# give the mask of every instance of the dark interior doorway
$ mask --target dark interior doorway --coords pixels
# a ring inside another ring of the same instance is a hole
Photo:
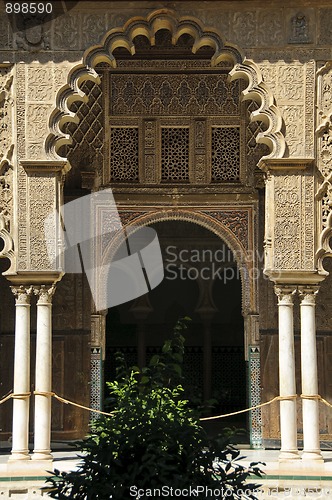
[[[122,351],[129,366],[134,365],[144,366],[153,354],[160,352],[163,342],[170,337],[176,321],[181,317],[188,316],[192,319],[190,326],[185,333],[185,352],[183,370],[186,395],[199,403],[215,400],[214,407],[206,409],[209,415],[225,414],[245,408],[247,404],[246,366],[244,352],[244,329],[241,311],[241,281],[236,263],[230,250],[220,238],[210,231],[193,223],[178,221],[168,221],[150,225],[156,230],[162,250],[165,272],[165,277],[161,284],[144,296],[108,310],[106,326],[106,355],[104,373],[106,382],[115,378],[115,351]],[[226,427],[234,427],[248,430],[246,415],[240,415],[236,417],[210,421],[205,424],[211,434],[216,434]],[[247,436],[241,436],[241,442],[247,441]]]

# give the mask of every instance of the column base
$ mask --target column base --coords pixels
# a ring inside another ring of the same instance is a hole
[[[10,457],[9,455],[8,461],[23,461],[30,460],[29,450],[25,451],[12,451]]]
[[[53,459],[53,455],[52,455],[50,450],[42,450],[38,451],[34,451],[31,457],[32,460],[45,460],[52,461]]]
[[[314,450],[310,451],[303,451],[301,458],[305,461],[313,461],[318,462],[316,461],[324,462],[324,460],[320,450]]]
[[[301,458],[298,450],[281,450],[278,458],[279,462],[294,460],[300,460]]]

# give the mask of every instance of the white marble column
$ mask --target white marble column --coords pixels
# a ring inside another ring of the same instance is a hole
[[[280,420],[281,442],[281,448],[279,456],[279,460],[291,460],[300,458],[297,445],[297,427],[296,390],[295,367],[294,338],[293,315],[293,297],[296,292],[296,288],[288,286],[281,285],[275,287],[275,292],[278,297],[279,335],[279,388],[280,396],[291,398],[280,401]]]
[[[316,295],[320,287],[315,286],[301,286],[299,290],[301,302],[301,365],[302,395],[310,397],[302,400],[303,422],[303,449],[302,460],[323,460],[320,450],[319,427],[319,403],[317,399],[310,399],[311,396],[318,395],[317,358],[316,339],[315,306]]]
[[[30,460],[28,445],[29,443],[29,429],[30,375],[30,298],[32,291],[32,287],[20,286],[12,286],[11,289],[16,298],[15,331],[14,373],[14,394],[18,396],[13,399],[12,449],[9,461],[20,460]]]
[[[37,304],[37,321],[36,344],[35,397],[34,447],[34,451],[32,457],[33,460],[52,460],[52,456],[50,447],[51,435],[51,400],[52,396],[47,394],[52,391],[52,298],[55,288],[53,285],[42,285],[34,288],[35,293],[38,297]]]

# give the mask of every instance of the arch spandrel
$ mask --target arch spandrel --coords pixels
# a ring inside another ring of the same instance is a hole
[[[228,61],[234,65],[229,76],[231,80],[242,78],[248,81],[248,86],[243,90],[242,95],[244,99],[254,99],[259,105],[259,109],[252,113],[250,118],[252,121],[261,120],[266,124],[267,129],[258,135],[257,142],[266,144],[272,152],[265,158],[283,158],[286,148],[285,138],[281,130],[282,124],[282,118],[279,109],[275,106],[273,96],[267,85],[263,81],[261,73],[258,67],[253,61],[246,59],[240,49],[234,45],[225,42],[220,34],[212,28],[207,28],[197,19],[190,17],[177,17],[175,13],[167,9],[161,9],[149,14],[146,18],[140,17],[135,17],[128,20],[122,28],[113,28],[104,36],[101,44],[91,47],[84,53],[82,63],[73,67],[68,76],[67,83],[58,91],[55,108],[50,116],[49,125],[50,132],[45,142],[46,155],[50,159],[60,159],[59,150],[64,144],[71,144],[71,139],[69,135],[64,133],[62,128],[65,123],[76,120],[75,114],[70,111],[70,103],[82,100],[86,97],[79,87],[83,81],[98,78],[95,68],[97,64],[105,62],[112,67],[116,67],[116,59],[113,53],[119,47],[126,49],[131,55],[135,54],[135,36],[144,35],[149,41],[151,45],[155,45],[155,33],[161,29],[166,29],[171,33],[173,46],[182,34],[187,34],[193,37],[194,41],[192,48],[193,53],[203,46],[212,47],[215,51],[211,59],[211,65],[215,66],[222,61]]]

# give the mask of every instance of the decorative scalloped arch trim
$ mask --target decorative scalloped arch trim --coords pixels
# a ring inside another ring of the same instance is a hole
[[[325,270],[323,264],[324,259],[328,257],[328,258],[332,258],[332,247],[330,243],[332,238],[332,210],[327,218],[326,226],[321,233],[319,239],[320,246],[316,254],[317,264],[320,271],[323,273],[329,274]]]
[[[2,273],[3,275],[12,274],[15,272],[15,262],[14,243],[12,238],[7,229],[6,231],[4,218],[0,214],[0,238],[4,241],[4,246],[0,253],[0,258],[8,258],[11,264],[9,269]]]
[[[165,210],[161,211],[148,213],[138,217],[124,225],[124,229],[130,229],[133,233],[141,227],[160,222],[175,221],[187,222],[199,225],[207,229],[217,235],[220,239],[226,243],[233,253],[235,258],[241,275],[242,295],[242,310],[243,314],[248,314],[256,310],[255,298],[254,281],[250,279],[251,272],[250,260],[243,246],[231,230],[220,222],[202,213],[183,210],[173,211],[175,210]],[[116,239],[107,246],[103,255],[103,262],[98,282],[100,285],[100,290],[107,290],[107,273],[103,267],[107,263],[111,261],[123,240],[121,234],[117,241]]]
[[[188,34],[192,36],[194,40],[192,51],[194,55],[201,46],[211,46],[214,50],[210,65],[215,66],[222,61],[231,62],[234,66],[230,73],[230,80],[242,78],[248,81],[248,85],[242,94],[244,99],[252,99],[258,103],[259,109],[251,113],[251,121],[263,121],[267,126],[266,130],[257,135],[256,141],[267,145],[272,153],[263,158],[283,158],[287,144],[281,131],[282,123],[282,117],[279,109],[275,106],[273,95],[268,87],[264,82],[258,66],[251,60],[245,58],[241,50],[234,45],[226,42],[216,29],[205,27],[198,19],[188,16],[178,18],[174,12],[168,9],[158,9],[145,17],[134,17],[127,21],[122,28],[111,29],[103,38],[101,44],[90,47],[84,54],[82,63],[73,67],[68,76],[68,81],[58,92],[56,99],[56,107],[53,111],[49,121],[50,133],[46,139],[45,146],[47,157],[51,159],[60,159],[58,152],[61,146],[71,143],[71,137],[63,132],[62,127],[67,122],[78,122],[78,118],[69,108],[72,102],[86,100],[87,96],[79,89],[82,82],[88,80],[99,81],[99,77],[94,68],[101,62],[106,62],[112,67],[116,67],[116,60],[113,54],[115,49],[121,47],[126,49],[131,55],[135,54],[135,47],[134,38],[138,35],[144,35],[154,47],[156,32],[162,29],[166,29],[172,34],[172,44],[176,44],[181,35]]]

